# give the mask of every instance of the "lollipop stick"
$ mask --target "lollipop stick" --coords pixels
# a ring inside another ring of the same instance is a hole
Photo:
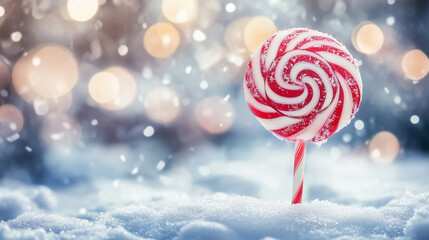
[[[294,165],[293,186],[292,200],[292,204],[296,204],[301,203],[302,198],[303,184],[304,175],[305,157],[305,141],[301,140],[297,140],[295,143],[295,150]]]

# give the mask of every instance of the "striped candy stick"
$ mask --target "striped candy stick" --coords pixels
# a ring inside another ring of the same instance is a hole
[[[301,203],[302,198],[303,186],[304,175],[305,157],[305,141],[301,140],[297,140],[295,143],[295,147],[294,168],[293,181],[292,204],[296,204]]]

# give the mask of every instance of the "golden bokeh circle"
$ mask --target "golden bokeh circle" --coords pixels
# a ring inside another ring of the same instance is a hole
[[[244,30],[244,34],[243,36],[245,45],[248,50],[253,53],[262,43],[275,33],[277,32],[277,28],[272,20],[268,18],[264,17],[253,17],[247,24]]]
[[[67,93],[59,97],[52,97],[48,98],[43,96],[41,96],[34,91],[30,84],[30,73],[34,71],[35,65],[39,65],[41,60],[33,57],[36,52],[43,47],[37,47],[32,50],[26,54],[25,54],[18,60],[13,69],[12,76],[12,82],[15,89],[18,94],[27,102],[33,105],[36,114],[41,115],[46,115],[47,113],[58,112],[63,112],[67,111],[70,107],[72,102],[72,96],[71,92],[67,92]]]
[[[67,12],[69,17],[73,20],[79,22],[85,22],[89,20],[94,17],[98,10],[99,6],[99,1],[97,0],[68,0],[67,3]]]
[[[29,103],[31,103],[38,97],[37,95],[30,86],[29,82],[29,78],[28,76],[30,72],[33,68],[32,63],[32,57],[37,48],[36,48],[25,54],[19,58],[14,67],[12,73],[12,82],[15,89],[18,94],[25,100]]]
[[[112,100],[105,103],[99,103],[102,107],[108,110],[114,111],[123,109],[130,105],[134,99],[137,91],[137,86],[136,81],[132,74],[126,69],[122,67],[118,66],[114,66],[106,69],[101,72],[113,74],[116,78],[118,83],[118,91],[116,95]]]
[[[404,73],[407,78],[413,80],[420,80],[426,76],[428,74],[429,70],[429,60],[425,53],[420,50],[416,49],[409,51],[403,56],[401,63],[401,66]]]
[[[143,44],[147,52],[152,56],[158,58],[164,58],[169,56],[173,54],[177,49],[179,45],[180,39],[179,33],[173,25],[165,22],[160,22],[162,23],[157,23],[153,25],[148,29],[144,35]]]
[[[197,12],[197,1],[195,0],[163,0],[162,3],[162,12],[165,18],[174,23],[186,23],[191,21],[196,18]]]
[[[379,51],[382,47],[384,43],[384,36],[383,32],[378,25],[371,22],[362,22],[355,27],[352,33],[352,42],[355,48],[360,52],[367,54],[373,54]]]
[[[23,55],[16,63],[13,69],[12,76],[12,82],[15,89],[18,94],[27,102],[33,105],[36,114],[41,115],[46,115],[47,113],[58,112],[63,112],[67,111],[70,107],[72,102],[72,95],[70,91],[63,95],[59,97],[51,97],[47,98],[36,93],[30,84],[30,75],[32,71],[35,71],[35,65],[39,65],[41,60],[33,57],[37,51],[43,47],[37,47],[27,53]]]
[[[25,55],[20,58],[15,65],[12,74],[12,78],[14,86],[17,91],[23,98],[31,101],[37,96],[44,98],[58,98],[70,92],[77,82],[79,72],[77,62],[72,53],[67,49],[61,46],[55,45],[45,45],[33,49]]]
[[[118,95],[119,89],[119,85],[117,77],[113,74],[108,72],[99,72],[92,77],[88,85],[88,89],[91,97],[98,103],[106,103],[112,101]]]
[[[377,163],[382,164],[387,164],[393,162],[399,153],[400,147],[399,141],[395,135],[387,131],[383,131],[376,134],[371,140],[369,146],[369,153],[372,160]]]

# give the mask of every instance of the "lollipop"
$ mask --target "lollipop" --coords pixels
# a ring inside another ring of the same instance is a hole
[[[278,32],[265,41],[254,53],[247,67],[244,82],[244,92],[246,101],[250,109],[260,123],[276,137],[296,143],[295,154],[293,194],[292,203],[301,203],[302,193],[305,146],[305,141],[320,142],[325,140],[348,124],[358,110],[362,94],[362,83],[360,74],[354,59],[346,48],[332,37],[324,33],[308,29],[297,28]]]

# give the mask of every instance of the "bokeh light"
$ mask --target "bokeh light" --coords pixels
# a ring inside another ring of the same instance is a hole
[[[413,124],[418,124],[420,121],[420,119],[418,115],[412,115],[410,118],[410,122]]]
[[[357,120],[354,122],[354,126],[356,130],[360,130],[364,129],[365,125],[363,121],[361,120]]]
[[[34,49],[25,55],[21,57],[15,65],[12,74],[12,79],[13,85],[17,93],[26,101],[34,107],[34,110],[37,115],[46,115],[47,113],[58,112],[63,112],[67,111],[70,107],[72,102],[72,97],[71,92],[67,92],[67,93],[59,97],[49,97],[42,96],[37,93],[33,89],[30,84],[30,76],[31,72],[35,70],[35,66],[39,66],[41,62],[40,58],[33,58],[34,54],[41,48],[39,47]]]
[[[163,23],[158,23],[151,26],[146,32],[144,36],[143,44],[147,52],[154,57],[159,58],[164,58],[169,56],[173,54],[176,50],[179,45],[180,39],[179,33],[174,26],[168,23],[162,22]]]
[[[273,21],[265,17],[254,17],[249,21],[244,30],[244,42],[246,47],[249,51],[253,53],[265,40],[276,32],[278,31]]]
[[[78,22],[85,22],[89,20],[94,17],[98,10],[99,6],[99,1],[97,0],[68,0],[67,3],[67,12],[71,19]]]
[[[428,73],[429,69],[429,60],[426,54],[420,50],[416,49],[409,51],[403,56],[401,63],[402,69],[405,75],[408,79],[415,80],[420,80],[425,77]]]
[[[0,89],[5,88],[9,83],[11,76],[10,71],[8,67],[4,62],[0,61]]]
[[[229,13],[231,13],[235,11],[236,9],[236,5],[233,3],[227,3],[225,6],[225,10]]]
[[[356,26],[353,31],[352,36],[352,41],[355,48],[359,51],[366,54],[373,54],[377,52],[382,48],[384,41],[384,36],[382,31],[379,26],[373,23],[369,22],[363,22]]]
[[[143,131],[143,135],[146,137],[152,137],[154,135],[155,131],[155,129],[151,126],[147,126]]]
[[[12,73],[12,79],[14,87],[17,93],[25,100],[30,103],[33,103],[34,99],[36,99],[38,95],[34,91],[30,86],[29,79],[29,74],[32,68],[33,70],[32,56],[36,49],[32,50],[25,55],[21,56],[14,66]]]
[[[22,35],[21,32],[17,31],[16,31],[12,33],[11,33],[10,37],[13,42],[18,42],[22,39]]]
[[[8,104],[5,104],[0,106],[0,137],[9,137],[15,134],[20,132],[22,128],[24,123],[24,119],[21,111],[16,107],[12,105]]]
[[[119,85],[118,80],[114,74],[107,72],[100,72],[96,74],[90,79],[90,81],[88,87],[90,95],[96,102],[101,103],[106,103],[111,101],[118,95],[119,89]]]
[[[128,47],[125,45],[120,45],[118,49],[118,53],[120,56],[124,56],[127,55],[128,51]]]
[[[195,30],[193,33],[193,39],[198,42],[200,42],[205,41],[207,37],[204,32],[203,32],[200,30]]]
[[[188,22],[192,20],[196,17],[198,4],[197,6],[197,0],[163,0],[162,3],[162,11],[164,16],[170,21],[174,23],[184,23]]]
[[[395,21],[395,18],[393,16],[389,16],[388,18],[387,16],[386,23],[386,24],[390,26],[394,25]]]
[[[30,75],[35,68],[35,65],[39,66],[41,61],[40,58],[33,58],[34,54],[41,48],[36,48],[31,51],[27,54],[21,57],[15,65],[12,74],[13,85],[16,91],[24,100],[33,105],[35,113],[38,115],[45,115],[52,112],[63,112],[67,111],[70,107],[72,102],[72,97],[71,92],[67,92],[67,93],[59,97],[48,97],[42,96],[37,93],[33,89],[30,84]]]
[[[146,98],[144,102],[144,106],[146,111],[147,116],[154,122],[163,124],[167,124],[171,122],[176,119],[179,114],[180,110],[180,102],[178,94],[172,89],[167,87],[160,87],[151,91]]]
[[[234,121],[235,116],[235,112],[232,106],[227,99],[216,96],[212,96],[214,97],[209,97],[199,102],[195,109],[195,117],[197,121],[198,125],[206,131],[213,134],[220,134],[228,131],[231,127]]]
[[[56,147],[67,147],[75,143],[80,139],[81,133],[81,129],[79,123],[72,117],[65,114],[55,113],[47,116],[41,130],[41,135],[43,139],[48,145]]]
[[[137,90],[136,80],[130,72],[126,69],[118,66],[114,66],[106,69],[101,72],[111,74],[116,77],[118,85],[118,91],[116,95],[113,99],[109,101],[104,103],[100,103],[103,108],[113,111],[118,110],[125,108],[131,104],[135,97]],[[113,95],[111,91],[110,93],[102,93],[108,96],[103,96],[105,100],[109,98]],[[114,86],[109,88],[114,92]],[[101,96],[96,96],[99,97]]]
[[[374,162],[382,164],[387,164],[392,162],[396,158],[398,154],[400,149],[400,145],[398,140],[396,136],[388,131],[383,131],[376,134],[371,140],[369,146],[369,150],[370,156]]]
[[[70,92],[75,85],[78,79],[78,66],[76,60],[71,52],[63,47],[55,45],[48,45],[46,46],[38,47],[30,51],[28,54],[21,57],[16,64],[13,70],[12,77],[17,92],[24,98],[31,99],[35,97],[34,94],[46,98],[58,98]],[[29,96],[22,96],[24,95],[31,95]]]
[[[0,6],[0,26],[2,25],[6,18],[6,11],[4,7],[2,6]]]

